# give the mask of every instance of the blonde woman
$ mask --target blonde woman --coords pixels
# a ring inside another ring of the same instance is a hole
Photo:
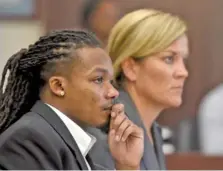
[[[144,153],[141,162],[140,169],[145,170],[165,169],[165,164],[164,155],[162,149],[162,139],[159,127],[155,120],[164,109],[179,107],[182,102],[182,96],[185,79],[187,78],[188,72],[183,61],[188,57],[188,39],[186,33],[187,27],[184,21],[177,16],[157,10],[149,9],[142,9],[130,13],[124,16],[113,28],[110,35],[108,43],[108,51],[113,62],[115,75],[114,82],[120,93],[119,99],[125,106],[125,111],[128,118],[136,124],[144,129],[145,138],[144,145]],[[111,169],[115,168],[107,143],[107,136],[98,130],[91,130],[97,138],[97,144],[91,152],[94,163],[101,165],[105,168]],[[103,152],[101,149],[102,145],[104,148]]]

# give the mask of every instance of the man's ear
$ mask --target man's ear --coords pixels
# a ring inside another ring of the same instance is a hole
[[[128,58],[121,63],[121,65],[122,71],[126,79],[128,79],[130,81],[135,81],[137,78],[138,67],[139,67],[136,62],[135,60],[130,57],[131,58]]]
[[[49,80],[48,82],[49,84],[50,89],[53,94],[57,96],[62,97],[64,96],[66,92],[65,92],[67,84],[67,80],[63,77],[59,76],[52,76]]]

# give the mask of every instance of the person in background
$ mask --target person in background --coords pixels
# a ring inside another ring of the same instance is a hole
[[[185,81],[188,76],[188,72],[185,66],[184,60],[187,59],[189,52],[188,46],[187,27],[184,21],[177,16],[172,14],[153,9],[140,9],[127,14],[117,22],[111,31],[108,42],[108,52],[113,61],[114,73],[114,85],[119,89],[119,101],[125,105],[125,112],[129,119],[139,126],[143,128],[145,137],[144,142],[144,153],[141,162],[140,169],[145,170],[165,170],[165,159],[162,148],[162,139],[159,125],[156,123],[156,119],[164,109],[180,107],[182,101],[182,95]],[[111,157],[110,151],[107,145],[107,135],[99,129],[89,128],[89,131],[98,138],[96,145],[90,152],[92,155],[94,162],[98,163],[109,169],[114,169],[114,161]],[[101,147],[104,147],[103,152]],[[100,147],[100,154],[98,152]]]
[[[118,6],[115,6],[115,3],[111,0],[87,0],[84,6],[82,22],[84,28],[89,30],[95,33],[104,44],[107,44],[107,40],[111,29],[118,19],[120,14]]]
[[[111,83],[113,76],[113,69],[111,60],[107,53],[105,52],[97,38],[92,34],[84,31],[74,30],[59,30],[42,37],[35,43],[13,55],[7,62],[4,68],[0,88],[0,155],[0,168],[10,170],[79,170],[104,169],[98,165],[96,165],[92,162],[89,152],[96,140],[93,136],[86,133],[83,128],[87,125],[94,126],[98,126],[106,124],[110,118],[109,145],[113,157],[116,162],[115,169],[137,170],[140,166],[140,162],[143,151],[143,130],[127,119],[124,113],[124,108],[122,104],[113,104],[112,101],[118,96],[118,92]],[[5,75],[9,69],[9,77],[6,85],[4,85],[5,79]],[[117,135],[120,139],[116,139]]]
[[[198,122],[199,134],[200,149],[201,153],[205,154],[206,155],[223,155],[223,145],[222,147],[223,139],[221,130],[223,130],[223,119],[222,115],[223,109],[222,100],[221,102],[223,95],[223,84],[221,83],[209,91],[203,98],[199,107],[199,113],[197,117]]]

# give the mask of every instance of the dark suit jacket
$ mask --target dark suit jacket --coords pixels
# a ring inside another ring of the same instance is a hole
[[[158,124],[154,123],[152,127],[152,133],[154,140],[154,147],[151,143],[147,135],[146,130],[142,122],[134,104],[131,99],[127,92],[126,92],[122,89],[120,90],[119,91],[120,95],[119,96],[119,101],[124,104],[126,114],[130,120],[134,122],[137,125],[143,128],[144,130],[145,141],[144,142],[144,152],[143,157],[141,161],[140,168],[142,170],[164,170],[166,169],[165,164],[165,158],[162,149],[162,143],[161,131]],[[92,134],[97,138],[97,141],[95,145],[90,152],[93,162],[103,166],[108,169],[114,169],[114,163],[111,154],[110,154],[108,145],[107,140],[107,135],[99,130],[101,129],[92,128],[88,128],[87,131]],[[149,115],[149,110],[148,113]]]
[[[87,166],[81,153],[75,141],[64,124],[60,119],[54,112],[54,111],[42,102],[38,101],[33,107],[30,112],[26,114],[4,132],[0,136],[0,169],[21,170],[88,170]],[[88,157],[90,166],[94,169],[93,165]]]

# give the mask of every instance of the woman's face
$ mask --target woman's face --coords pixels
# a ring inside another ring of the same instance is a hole
[[[184,60],[188,57],[188,39],[186,35],[183,35],[163,51],[159,53],[152,56],[147,57],[138,62],[134,62],[134,71],[135,75],[134,79],[134,84],[136,92],[142,97],[143,97],[145,101],[162,106],[164,108],[174,107],[178,107],[182,102],[182,96],[185,80],[188,76],[188,72],[185,66]]]

